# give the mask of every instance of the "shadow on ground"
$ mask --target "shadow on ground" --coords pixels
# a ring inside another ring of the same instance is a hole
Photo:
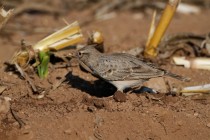
[[[87,93],[92,96],[101,97],[107,97],[113,95],[115,93],[116,89],[114,86],[102,80],[99,80],[101,79],[91,82],[92,81],[87,81],[83,79],[78,76],[71,75],[73,74],[71,72],[66,75],[66,79],[68,80],[70,85],[72,86],[70,87],[76,88]]]
[[[101,97],[107,97],[113,95],[116,91],[116,87],[104,81],[99,79],[100,80],[92,81],[87,81],[83,79],[78,76],[73,76],[71,72],[66,75],[66,79],[68,80],[70,85],[74,88],[76,88],[87,93],[92,96]],[[142,86],[142,87],[135,89],[132,92],[136,94],[140,94],[145,92],[150,93],[155,93],[153,89],[146,87]],[[133,89],[131,88],[129,88],[125,90],[125,93]]]

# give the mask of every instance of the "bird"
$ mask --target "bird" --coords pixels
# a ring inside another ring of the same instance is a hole
[[[190,79],[175,74],[163,69],[156,67],[153,63],[149,62],[145,62],[145,60],[126,53],[113,53],[107,54],[99,52],[95,47],[95,45],[88,45],[76,51],[76,56],[79,62],[79,63],[83,68],[94,76],[104,80],[109,83],[110,83],[116,87],[118,92],[119,91],[123,93],[126,88],[131,88],[137,86],[142,86],[142,84],[152,78],[158,77],[167,76],[183,81],[187,81]]]

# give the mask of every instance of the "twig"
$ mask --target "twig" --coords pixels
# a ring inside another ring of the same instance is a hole
[[[105,3],[107,4],[103,5],[103,7],[101,7],[97,9],[96,9],[95,13],[97,13],[95,15],[96,19],[97,19],[109,12],[117,7],[118,7],[124,4],[125,2],[126,4],[126,0],[115,0],[109,3]]]
[[[62,77],[61,79],[52,85],[52,90],[54,90],[58,88],[66,79],[66,77]]]
[[[18,23],[14,24],[9,24],[6,26],[8,27],[3,30],[4,32],[10,34],[8,33],[20,32],[29,33],[27,34],[34,33],[50,33],[55,31],[55,29],[48,27],[38,27],[31,25],[26,25],[22,26],[24,25]],[[19,45],[19,40],[18,43]]]
[[[25,124],[25,122],[24,122],[19,118],[11,107],[10,106],[10,111],[15,120],[18,122],[19,126],[19,128],[22,128]]]
[[[162,122],[159,121],[159,122],[164,129],[166,136],[168,134],[165,126]]]
[[[164,95],[160,97],[155,97],[152,95],[147,93],[146,96],[149,100],[160,101],[158,102],[163,101],[160,99],[162,99],[166,96]]]
[[[174,43],[175,41],[179,42],[181,40],[190,40],[188,39],[201,41],[205,40],[205,35],[198,35],[190,33],[181,33],[177,34],[168,36],[165,38],[163,40],[160,45],[160,47],[164,46],[163,47],[171,43],[171,42]]]
[[[38,90],[37,89],[29,77],[21,68],[16,62],[15,65],[17,69],[20,73],[23,78],[24,76],[24,78],[31,86],[33,90],[33,92],[37,92]]]
[[[14,16],[16,16],[26,11],[31,10],[41,11],[51,13],[57,13],[59,14],[63,12],[58,8],[58,9],[51,7],[53,6],[43,5],[41,2],[40,4],[32,2],[26,2],[22,4],[17,7],[14,12]]]

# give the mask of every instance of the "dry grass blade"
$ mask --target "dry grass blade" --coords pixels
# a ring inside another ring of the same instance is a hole
[[[5,91],[7,87],[5,86],[0,85],[0,94],[4,91]]]
[[[12,15],[13,13],[13,9],[12,9],[8,11],[6,11],[2,8],[0,8],[0,31],[6,23]]]
[[[155,21],[157,12],[155,11],[154,11],[151,24],[150,27],[149,33],[147,41],[146,46],[148,46],[150,42],[153,35],[154,35],[155,29]]]

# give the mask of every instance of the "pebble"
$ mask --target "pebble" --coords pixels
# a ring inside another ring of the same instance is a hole
[[[115,92],[113,97],[116,102],[125,102],[126,101],[126,97],[125,93],[119,92],[121,91],[117,91]]]
[[[0,121],[5,118],[7,113],[9,112],[10,108],[10,102],[8,101],[12,100],[8,97],[0,97]]]
[[[210,123],[207,123],[206,127],[207,126],[209,129],[210,127]]]
[[[137,14],[133,14],[133,19],[138,20],[142,19],[144,16],[143,14],[139,13]]]
[[[23,132],[19,137],[18,135],[17,140],[30,140],[34,139],[34,133],[33,132],[28,130],[29,131],[23,131]]]
[[[66,134],[71,135],[72,131],[71,129],[68,129],[63,132]]]
[[[198,114],[197,112],[193,114],[195,115],[193,116],[198,117],[199,113]]]
[[[89,112],[95,112],[96,111],[96,107],[92,106],[88,106],[87,109]]]
[[[183,124],[183,122],[181,121],[177,121],[177,125],[180,126],[184,125]]]

